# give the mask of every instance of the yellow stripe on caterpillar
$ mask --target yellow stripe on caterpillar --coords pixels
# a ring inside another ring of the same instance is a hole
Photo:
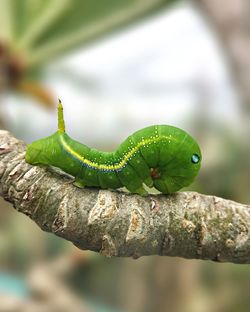
[[[63,136],[60,136],[60,140],[62,145],[67,152],[87,166],[97,170],[120,170],[126,165],[128,161],[140,148],[140,147],[144,146],[148,144],[156,143],[161,140],[169,140],[169,137],[165,136],[157,137],[153,137],[149,139],[145,139],[140,142],[127,153],[119,163],[113,165],[99,164],[85,158],[78,153],[69,146],[65,140]]]

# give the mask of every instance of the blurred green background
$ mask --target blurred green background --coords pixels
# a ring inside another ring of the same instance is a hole
[[[203,153],[202,170],[196,182],[187,189],[212,194],[244,203],[250,203],[249,181],[250,167],[249,155],[250,113],[250,52],[249,22],[250,14],[248,0],[185,0],[181,1],[153,0],[91,0],[0,0],[0,126],[10,131],[17,137],[28,142],[48,135],[56,130],[56,102],[59,97],[64,104],[67,132],[73,137],[91,146],[105,150],[112,150],[127,136],[140,128],[152,124],[173,124],[186,130],[199,140]],[[250,273],[248,265],[221,264],[211,262],[152,256],[138,259],[108,259],[92,252],[78,250],[70,243],[42,231],[31,220],[17,212],[9,204],[0,200],[0,311],[78,311],[171,312],[250,311]]]

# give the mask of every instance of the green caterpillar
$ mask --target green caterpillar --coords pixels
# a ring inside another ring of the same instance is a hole
[[[136,132],[130,136],[113,152],[101,152],[95,149],[90,148],[70,138],[65,132],[65,128],[61,101],[59,101],[58,108],[58,130],[52,135],[34,142],[28,145],[25,158],[28,163],[35,165],[40,164],[51,165],[59,168],[75,177],[75,184],[80,187],[88,186],[115,189],[122,187],[126,187],[131,193],[136,193],[142,195],[147,195],[147,191],[144,188],[143,183],[150,188],[154,187],[161,192],[165,194],[169,194],[175,192],[185,186],[191,184],[198,173],[201,165],[201,152],[199,147],[195,140],[188,134],[184,131],[176,127],[164,125],[156,125],[147,127]]]

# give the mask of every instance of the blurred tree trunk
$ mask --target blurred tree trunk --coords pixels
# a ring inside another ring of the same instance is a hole
[[[225,54],[228,58],[229,65],[231,65],[232,75],[234,78],[239,93],[241,97],[244,110],[244,113],[250,113],[250,38],[249,34],[250,30],[250,4],[249,0],[192,0],[195,4],[207,18],[213,27],[222,44]]]

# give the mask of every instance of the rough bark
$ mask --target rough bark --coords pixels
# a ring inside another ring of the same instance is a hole
[[[196,259],[208,259],[221,262],[250,263],[250,206],[224,199],[192,192],[180,192],[169,196],[161,195],[154,195],[145,197],[114,191],[87,188],[80,189],[72,185],[72,179],[65,175],[50,168],[29,165],[24,161],[25,143],[16,139],[9,133],[5,131],[0,131],[0,192],[4,199],[12,203],[15,209],[27,215],[38,224],[41,229],[51,232],[72,242],[81,249],[89,249],[100,253],[106,256],[132,257],[136,258],[145,255],[175,256]]]

